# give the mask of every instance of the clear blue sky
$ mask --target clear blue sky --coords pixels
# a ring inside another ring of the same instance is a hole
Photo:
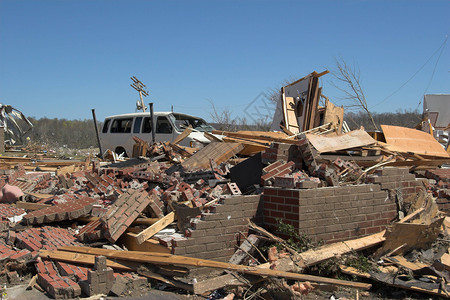
[[[210,119],[211,100],[219,110],[228,108],[237,116],[262,92],[281,87],[281,82],[290,78],[300,78],[315,70],[334,69],[334,57],[341,57],[350,64],[357,63],[361,72],[362,82],[370,108],[397,90],[417,72],[416,76],[391,97],[372,109],[378,112],[394,111],[398,109],[416,109],[424,93],[450,93],[450,42],[440,48],[450,31],[450,1],[353,1],[211,1],[69,0],[0,0],[0,102],[12,105],[29,116],[74,119],[91,119],[91,108],[95,108],[100,120],[108,115],[134,111],[138,93],[130,87],[130,76],[134,75],[147,85],[150,93],[145,102],[154,102],[156,111],[176,110]],[[331,75],[324,75],[321,80],[324,94],[337,104],[342,104],[339,93],[330,83]]]

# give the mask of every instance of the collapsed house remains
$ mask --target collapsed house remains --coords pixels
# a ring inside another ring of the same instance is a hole
[[[319,73],[314,73],[282,89],[279,118],[273,124],[284,132],[216,132],[204,134],[212,142],[197,151],[179,145],[183,134],[173,141],[150,144],[136,137],[132,159],[111,162],[89,159],[84,162],[41,160],[2,156],[1,185],[1,219],[0,259],[3,269],[0,278],[11,285],[27,280],[28,288],[37,289],[56,299],[109,295],[124,296],[145,294],[151,282],[154,287],[169,286],[189,293],[217,298],[247,298],[249,293],[275,299],[301,297],[315,290],[336,286],[349,287],[357,295],[369,289],[373,281],[397,288],[444,297],[450,297],[448,284],[450,265],[448,246],[450,197],[449,188],[450,169],[441,167],[450,163],[449,155],[430,134],[402,127],[382,126],[382,132],[370,134],[361,129],[342,133],[343,112],[326,99],[324,107],[320,107],[321,90],[318,85]],[[370,269],[358,270],[357,266],[341,259],[340,272],[358,277],[358,282],[320,276],[314,269],[318,264],[348,255],[353,258],[363,251],[374,259]],[[293,229],[289,231],[280,231],[280,225]],[[302,237],[308,243],[299,244]]]

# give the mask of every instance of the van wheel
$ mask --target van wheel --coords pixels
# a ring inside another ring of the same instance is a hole
[[[128,157],[128,156],[125,149],[122,147],[118,147],[115,149],[115,153],[118,155],[121,155],[123,152],[123,157]]]

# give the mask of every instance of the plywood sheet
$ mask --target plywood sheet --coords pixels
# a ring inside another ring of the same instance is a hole
[[[316,150],[322,153],[325,152],[329,152],[346,149],[371,145],[377,143],[368,133],[363,130],[355,130],[345,134],[337,136],[327,136],[311,134],[305,134],[311,144],[313,145]]]
[[[422,131],[398,126],[385,125],[381,125],[382,130],[387,144],[386,148],[391,151],[395,151],[403,153],[410,152],[421,155],[449,158],[450,156],[434,137],[431,135]]]

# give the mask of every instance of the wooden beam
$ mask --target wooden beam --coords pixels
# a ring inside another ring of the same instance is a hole
[[[188,127],[172,141],[172,144],[177,144],[183,140],[188,136],[189,136],[193,129],[191,125],[188,126],[190,127]]]
[[[275,142],[298,145],[298,140],[296,140],[280,138],[271,137],[258,135],[257,136],[248,134],[231,132],[214,130],[212,133],[215,134],[221,134],[229,137],[240,138],[251,140],[262,140],[271,142]]]
[[[166,227],[170,224],[175,221],[175,213],[172,211],[152,225],[135,236],[136,239],[138,244],[142,244],[142,243],[150,238],[158,232]]]
[[[26,202],[20,201],[15,203],[15,206],[22,209],[34,211],[35,210],[40,210],[40,209],[52,206],[47,204],[38,203]]]
[[[235,271],[241,273],[260,276],[279,277],[296,280],[330,284],[361,289],[369,289],[372,285],[363,283],[351,282],[329,278],[321,277],[312,275],[302,274],[280,271],[269,269],[262,269],[257,267],[238,265],[222,262],[174,255],[166,254],[161,254],[133,251],[121,251],[105,249],[84,247],[77,247],[68,246],[59,248],[64,251],[74,251],[78,253],[101,255],[105,256],[111,259],[117,259],[128,260],[142,263],[146,263],[162,265],[172,265],[198,267],[207,267]]]
[[[298,254],[300,257],[305,266],[309,267],[331,258],[355,251],[359,251],[365,249],[378,245],[385,241],[384,235],[386,231],[382,231],[382,232],[364,237],[352,240],[341,242],[331,244],[323,246],[317,249],[312,249]]]
[[[71,263],[77,264],[81,264],[94,265],[95,263],[95,255],[63,251],[59,251],[39,250],[39,256],[43,258]],[[132,261],[114,260],[107,259],[107,266],[117,270],[132,271],[136,270],[140,264],[136,264],[136,263]]]

